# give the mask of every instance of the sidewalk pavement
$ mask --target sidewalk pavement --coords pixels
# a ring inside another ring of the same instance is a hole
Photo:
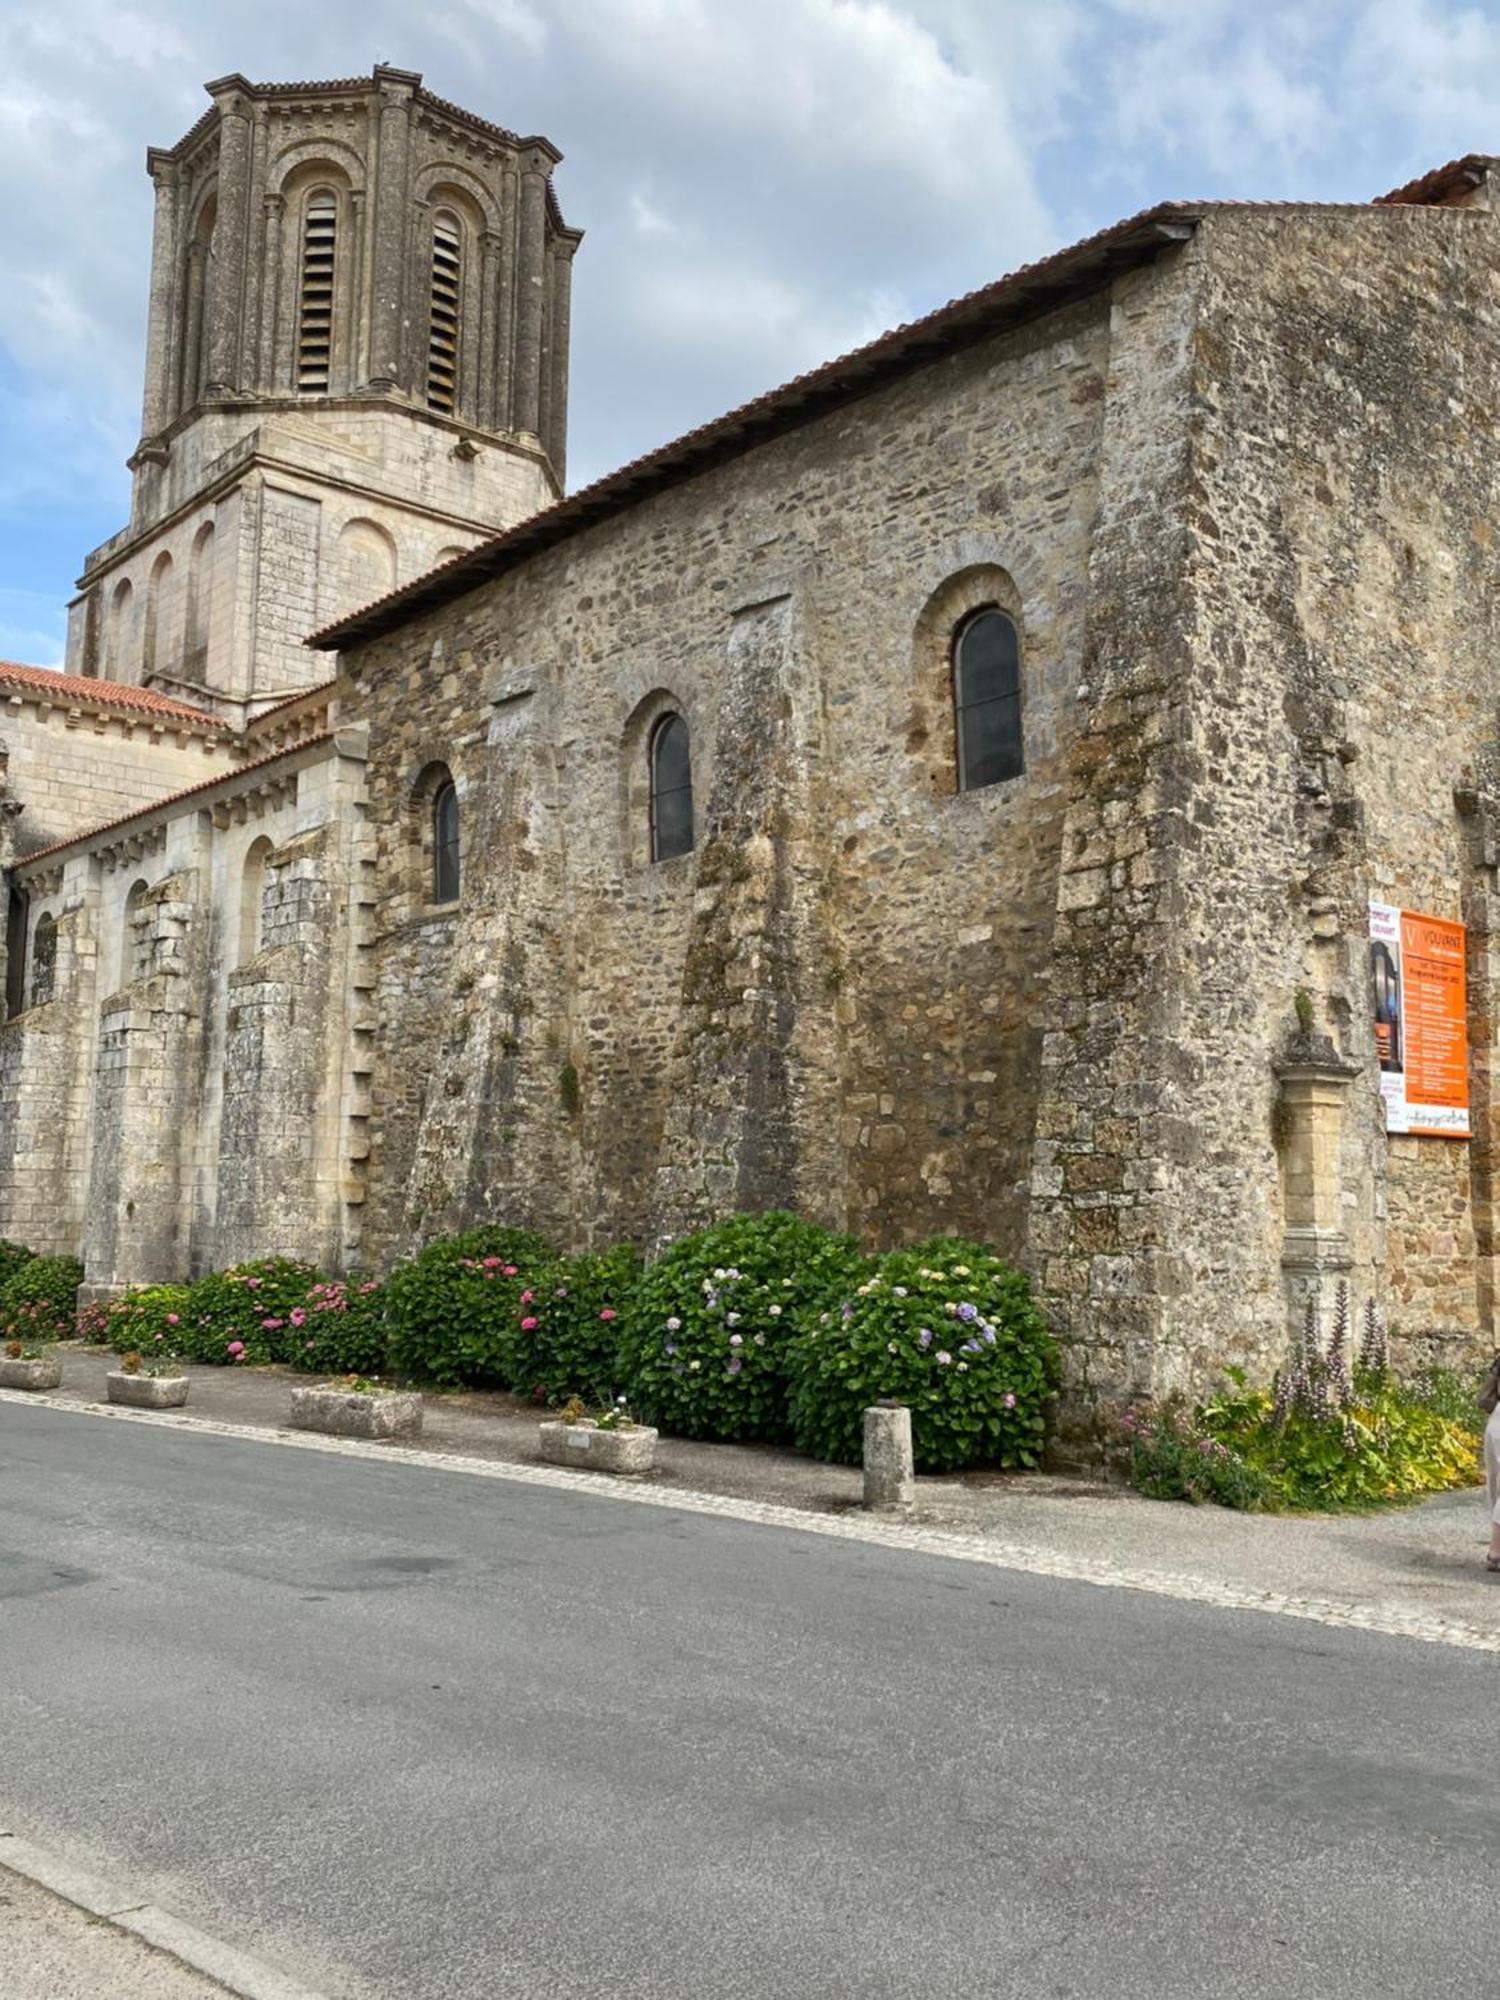
[[[0,1994],[7,2000],[225,2000],[229,1990],[134,1936],[0,1866]]]
[[[974,1473],[918,1480],[913,1526],[1098,1568],[1102,1581],[1149,1573],[1365,1613],[1376,1611],[1392,1621],[1446,1621],[1500,1638],[1500,1578],[1484,1572],[1489,1517],[1480,1492],[1444,1494],[1410,1508],[1363,1516],[1264,1516],[1152,1502],[1118,1486],[1037,1474]],[[674,1489],[779,1505],[822,1515],[848,1515],[860,1506],[861,1474],[854,1468],[822,1465],[788,1449],[708,1444],[663,1437],[648,1487],[668,1499]],[[426,1396],[423,1435],[415,1444],[381,1447],[393,1455],[456,1454],[498,1463],[536,1465],[538,1410],[505,1394],[468,1392]],[[187,1415],[271,1431],[283,1426],[292,1385],[312,1379],[284,1369],[194,1368]],[[101,1350],[68,1347],[57,1401],[99,1403],[113,1357]]]

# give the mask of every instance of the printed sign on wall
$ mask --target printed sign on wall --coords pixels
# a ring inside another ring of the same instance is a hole
[[[1370,926],[1376,1044],[1389,1133],[1463,1138],[1470,1136],[1466,1012],[1465,933],[1461,924],[1371,902]]]

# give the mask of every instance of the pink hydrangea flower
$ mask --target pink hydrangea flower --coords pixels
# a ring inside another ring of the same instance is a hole
[[[599,1315],[600,1320],[607,1322],[611,1321],[617,1316],[614,1309],[606,1307],[602,1309]]]
[[[269,1317],[263,1319],[261,1323],[263,1330],[273,1331],[278,1330],[285,1324],[281,1318]]]
[[[174,1326],[180,1324],[179,1317],[176,1313],[169,1313],[166,1317],[166,1324]]]
[[[228,1344],[227,1351],[232,1360],[239,1360],[245,1351],[245,1347],[243,1342],[236,1340]]]
[[[535,1330],[538,1323],[537,1318],[528,1316],[522,1319],[520,1323],[522,1330],[529,1331]]]

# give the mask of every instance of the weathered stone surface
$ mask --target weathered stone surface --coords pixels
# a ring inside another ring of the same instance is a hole
[[[1183,217],[1133,263],[1118,261],[818,404],[572,516],[345,648],[336,685],[272,704],[325,670],[299,643],[308,624],[545,501],[561,457],[570,245],[547,195],[551,148],[484,133],[385,68],[346,91],[363,188],[362,263],[326,396],[291,393],[293,220],[330,142],[328,103],[229,79],[192,153],[152,156],[159,206],[146,424],[132,527],[92,559],[75,635],[79,661],[145,677],[152,567],[167,556],[150,644],[170,627],[176,667],[148,669],[233,723],[231,746],[175,739],[159,765],[204,757],[210,788],[14,866],[49,949],[39,989],[0,1033],[0,1229],[49,1249],[84,1247],[94,1294],[272,1249],[378,1270],[435,1232],[503,1215],[572,1245],[661,1238],[731,1209],[791,1206],[884,1245],[956,1228],[1023,1261],[1067,1350],[1074,1403],[1198,1388],[1230,1361],[1263,1378],[1282,1357],[1299,1302],[1341,1281],[1382,1305],[1398,1351],[1469,1354],[1494,1336],[1497,1273],[1500,764],[1492,686],[1500,617],[1492,573],[1495,230],[1487,190],[1464,206],[1233,206]],[[1366,907],[1371,896],[1468,924],[1473,1142],[1386,1137],[1370,1019]],[[423,405],[425,203],[455,116],[477,149],[479,315],[450,418]],[[992,605],[1019,627],[1025,774],[959,793],[951,645],[964,618]],[[651,860],[650,740],[674,712],[691,730],[696,836],[691,853]],[[246,280],[205,301],[190,252],[210,171],[237,212],[218,242]],[[432,801],[451,776],[461,819],[462,893],[435,901]],[[1299,991],[1341,1075],[1292,1074]],[[101,588],[132,584],[115,623]]]
[[[106,1376],[107,1402],[127,1407],[147,1409],[180,1408],[187,1402],[191,1379],[186,1376],[149,1376],[112,1370]]]
[[[55,1388],[61,1383],[62,1368],[60,1357],[53,1354],[29,1359],[18,1359],[0,1355],[0,1388],[43,1391]]]
[[[586,1420],[571,1424],[550,1421],[539,1424],[539,1449],[544,1461],[612,1474],[637,1476],[651,1471],[659,1433],[655,1428],[638,1424],[628,1429],[601,1430]]]
[[[909,1509],[915,1502],[914,1460],[910,1408],[881,1405],[865,1409],[862,1423],[863,1505],[868,1509],[885,1511]]]
[[[422,1397],[414,1393],[367,1393],[335,1387],[312,1386],[293,1388],[287,1426],[335,1435],[374,1439],[392,1439],[419,1435],[422,1425]]]

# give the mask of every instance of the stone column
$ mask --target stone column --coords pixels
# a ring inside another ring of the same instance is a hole
[[[1335,1284],[1349,1272],[1353,1259],[1345,1230],[1340,1155],[1347,1092],[1361,1068],[1341,1057],[1328,1037],[1308,1029],[1298,1032],[1276,1070],[1280,1086],[1279,1125],[1285,1223],[1281,1263],[1289,1336],[1294,1340],[1300,1335],[1308,1298],[1313,1299],[1321,1321]]]
[[[523,156],[521,176],[512,428],[536,436],[540,428],[542,347],[546,283],[546,196],[548,172],[547,156],[535,150]]]
[[[497,296],[495,302],[495,348],[493,386],[494,428],[512,429],[513,417],[518,212],[518,174],[515,159],[509,156],[502,165],[502,234]]]
[[[205,392],[217,396],[234,393],[241,387],[240,345],[242,328],[242,306],[247,262],[248,212],[252,132],[249,101],[243,92],[243,79],[233,76],[209,87],[220,111],[219,172],[214,238],[217,280],[211,291]]]
[[[279,385],[276,379],[281,313],[282,241],[285,199],[278,193],[270,193],[263,198],[262,239],[262,291],[260,329],[256,363],[257,385],[263,392],[274,392]],[[289,373],[294,384],[296,375],[293,368]],[[295,326],[291,337],[295,344]]]
[[[496,350],[502,239],[496,231],[486,229],[481,238],[480,312],[478,393],[471,419],[481,427],[488,429],[496,428]]]
[[[571,265],[580,237],[575,231],[559,235],[553,242],[551,256],[552,291],[549,340],[550,390],[548,401],[548,426],[544,442],[561,490],[566,485],[567,416],[570,346]]]
[[[915,1502],[914,1463],[910,1408],[883,1404],[864,1409],[862,1427],[863,1503],[866,1509],[887,1512],[909,1510]]]
[[[142,422],[142,443],[152,440],[170,423],[174,411],[172,401],[172,362],[177,300],[176,293],[178,204],[179,184],[175,166],[169,154],[153,148],[148,154],[148,169],[155,184],[155,213],[152,254],[145,389]]]
[[[403,310],[407,238],[411,103],[421,77],[381,65],[376,68],[380,97],[375,188],[371,219],[373,231],[368,387],[379,392],[408,387],[409,347]]]

